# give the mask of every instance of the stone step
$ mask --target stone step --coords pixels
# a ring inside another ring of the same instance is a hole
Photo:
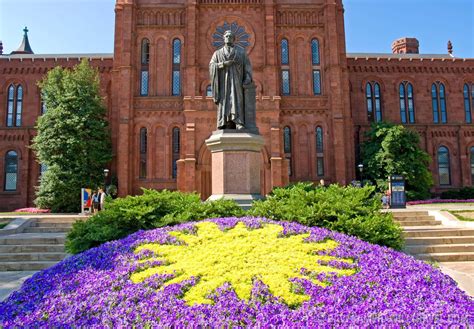
[[[25,253],[34,252],[32,253],[39,252],[65,252],[65,247],[61,244],[39,244],[35,245],[0,245],[0,253]]]
[[[57,233],[62,232],[66,233],[70,231],[71,229],[72,228],[58,227],[44,227],[40,226],[42,227],[29,227],[23,230],[25,231],[22,232],[27,233]]]
[[[429,245],[450,244],[461,244],[468,243],[466,244],[474,243],[474,236],[447,236],[443,237],[412,237],[405,239],[405,246],[425,245]]]
[[[407,226],[426,226],[437,225],[441,225],[441,221],[431,220],[425,220],[421,221],[417,220],[407,220],[399,221],[395,220],[395,222],[399,223],[402,227]]]
[[[50,235],[55,233],[50,233],[48,238],[48,232],[43,234],[37,233],[25,233],[21,234],[9,235],[5,237],[0,238],[0,245],[26,245],[49,244],[65,244],[65,233],[56,233],[57,235],[62,234],[62,236],[52,236]],[[29,238],[28,235],[32,235]]]
[[[405,230],[403,235],[407,238],[412,237],[433,237],[464,236],[474,236],[474,229],[444,229],[440,228],[438,229],[427,229]]]
[[[414,220],[421,221],[426,221],[435,220],[435,216],[411,216],[407,217],[394,217],[394,220],[397,221],[403,222],[406,221],[416,221]]]
[[[39,223],[37,222],[33,223],[32,224],[30,227],[34,227],[55,228],[72,228],[72,223],[59,223],[53,222],[55,223],[41,222]]]
[[[58,263],[57,261],[30,261],[28,262],[0,262],[0,272],[3,271],[35,271],[45,269],[50,267]]]
[[[469,261],[474,261],[474,252],[464,252],[460,253],[429,253],[419,254],[415,255],[416,258],[421,260],[425,260],[441,262],[446,262]]]
[[[58,262],[62,260],[67,257],[67,254],[63,252],[56,252],[52,253],[0,253],[0,264],[3,262],[19,262],[40,261],[54,261]]]
[[[428,211],[394,211],[390,213],[392,213],[394,217],[411,217],[424,216],[428,216]]]
[[[38,223],[69,223],[71,224],[79,220],[83,220],[86,218],[78,218],[60,217],[56,218],[52,217],[47,217],[45,218],[35,218],[35,222]]]
[[[449,244],[427,245],[409,245],[405,246],[404,251],[407,253],[412,254],[435,253],[457,253],[470,252],[474,252],[474,243],[469,244]]]

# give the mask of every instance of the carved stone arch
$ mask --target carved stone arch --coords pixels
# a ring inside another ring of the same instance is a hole
[[[369,75],[365,77],[361,82],[360,88],[363,93],[365,93],[367,83],[373,83],[377,82],[379,84],[381,91],[381,92],[385,92],[386,88],[386,85],[382,77],[374,75]],[[397,89],[398,91],[398,86]]]
[[[466,147],[466,156],[467,154],[469,161],[470,159],[470,154],[471,148],[474,148],[474,141],[472,141],[468,143]]]
[[[415,92],[416,88],[417,90],[415,83],[413,82],[417,81],[415,79],[411,77],[406,76],[402,78],[398,78],[395,82],[394,87],[397,94],[398,94],[399,90],[399,87],[401,83],[406,82],[411,83]]]
[[[6,80],[3,84],[1,89],[0,90],[0,94],[4,94],[7,95],[8,93],[8,88],[13,84],[15,88],[15,93],[16,91],[18,86],[21,85],[23,89],[23,98],[28,92],[28,85],[26,81],[22,78],[14,77],[16,78],[11,78]]]
[[[209,79],[206,79],[201,81],[200,86],[199,93],[202,95],[206,96],[207,87],[210,85],[211,85],[211,83]]]
[[[3,152],[0,154],[2,154],[2,158],[1,159],[3,165],[5,160],[5,159],[8,152],[13,151],[17,153],[18,160],[22,160],[23,154],[22,150],[18,147],[8,146],[2,148]]]
[[[260,82],[261,81],[254,78],[253,79],[253,80],[256,86],[256,90],[257,96],[259,96],[264,95],[263,84]]]
[[[447,148],[449,152],[450,156],[457,156],[457,149],[455,145],[451,142],[446,140],[436,142],[434,147],[434,151],[433,153],[435,157],[437,157],[438,149],[443,146]]]

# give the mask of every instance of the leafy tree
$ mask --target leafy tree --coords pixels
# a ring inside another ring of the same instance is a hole
[[[78,212],[80,208],[80,187],[90,187],[95,188],[104,183],[103,168],[111,159],[111,149],[110,134],[105,116],[106,112],[100,93],[98,72],[89,66],[88,61],[84,60],[72,70],[57,67],[48,72],[47,76],[39,83],[47,111],[37,122],[37,135],[34,139],[32,147],[36,152],[37,159],[49,169],[42,175],[35,202],[40,208],[49,208],[54,212]]]
[[[364,167],[364,178],[375,181],[378,187],[383,190],[387,189],[388,185],[388,177],[395,174],[404,176],[406,183],[407,197],[410,199],[424,199],[430,197],[429,189],[433,184],[432,176],[428,166],[431,160],[430,156],[419,147],[420,138],[417,133],[402,126],[388,123],[379,123],[373,125],[371,129],[366,134],[367,139],[362,145],[361,154]]]

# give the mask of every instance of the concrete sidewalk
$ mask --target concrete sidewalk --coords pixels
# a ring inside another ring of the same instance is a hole
[[[8,271],[6,272],[0,272],[0,301],[4,300],[14,291],[19,289],[25,280],[32,276],[37,271]]]

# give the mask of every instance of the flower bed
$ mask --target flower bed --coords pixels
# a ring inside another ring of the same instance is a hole
[[[49,209],[31,208],[20,208],[22,209],[18,209],[14,210],[14,212],[29,213],[50,213],[50,211]]]
[[[474,203],[474,199],[461,200],[457,199],[431,199],[427,200],[423,200],[409,201],[408,200],[407,205],[416,205],[425,204],[444,203]]]
[[[295,223],[277,222],[255,218],[223,218],[135,233],[124,239],[108,243],[67,259],[48,270],[37,273],[0,305],[0,325],[7,327],[41,326],[45,327],[134,326],[256,326],[315,327],[319,326],[376,325],[418,326],[459,324],[468,326],[474,319],[474,301],[458,288],[454,281],[430,265],[388,248],[372,245],[349,236],[319,228],[309,228]]]

